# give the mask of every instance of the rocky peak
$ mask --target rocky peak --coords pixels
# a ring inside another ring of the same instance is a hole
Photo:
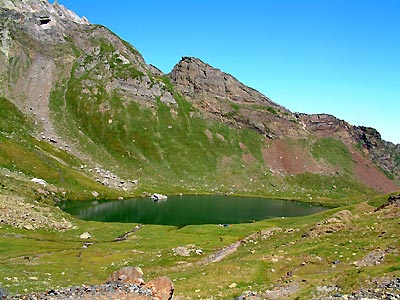
[[[380,133],[375,129],[370,127],[360,126],[357,129],[357,138],[361,141],[362,141],[366,148],[366,149],[370,150],[371,148],[376,147],[381,143],[383,142]]]
[[[80,24],[84,24],[88,25],[89,21],[84,17],[80,18],[77,14],[61,5],[56,1],[52,5],[46,0],[0,0],[0,7],[5,9],[12,10],[24,15],[28,14],[35,15],[40,23],[40,24],[44,25],[52,21],[52,19],[60,19],[74,22]]]
[[[218,98],[230,100],[230,101],[243,104],[264,104],[273,107],[278,108],[282,111],[287,111],[286,109],[278,105],[262,94],[255,90],[243,84],[229,74],[223,72],[205,63],[198,58],[190,57],[183,57],[179,63],[175,66],[169,75],[172,80],[180,91],[186,96],[192,99],[200,99],[205,100]]]

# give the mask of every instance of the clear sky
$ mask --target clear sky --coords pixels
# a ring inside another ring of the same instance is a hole
[[[148,62],[168,73],[182,56],[194,56],[213,66],[231,74],[243,83],[256,89],[293,112],[318,113],[328,113],[354,124],[375,127],[385,140],[400,144],[400,0],[196,0],[112,0],[59,0],[59,2],[79,15],[87,17],[91,23],[103,24],[136,47]]]

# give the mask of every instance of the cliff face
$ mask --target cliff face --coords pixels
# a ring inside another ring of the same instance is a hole
[[[400,181],[400,145],[398,144],[396,145],[390,142],[382,140],[380,134],[376,129],[368,127],[361,126],[359,127],[355,127],[355,131],[353,135],[355,140],[361,147],[366,156],[370,157],[373,162],[383,170],[388,177],[393,179],[399,183]]]
[[[80,171],[103,185],[128,190],[126,183],[114,173],[135,177],[145,182],[144,186],[172,186],[181,191],[192,193],[199,189],[209,192],[248,192],[269,194],[308,193],[317,189],[311,187],[317,180],[326,193],[335,193],[337,197],[350,194],[348,187],[360,183],[381,191],[391,191],[397,188],[390,180],[378,186],[358,176],[350,152],[359,151],[361,165],[369,163],[375,171],[373,163],[393,179],[400,181],[399,146],[381,140],[379,134],[371,128],[355,127],[330,115],[308,115],[291,112],[257,91],[244,85],[232,76],[193,57],[184,57],[167,76],[152,65],[148,65],[136,49],[102,26],[90,24],[86,18],[81,18],[56,2],[52,4],[42,0],[18,1],[0,0],[0,95],[5,106],[15,105],[31,125],[25,133],[58,149],[66,150],[73,158],[83,162]],[[11,165],[23,173],[32,173],[29,165],[8,154],[0,165],[7,168]],[[11,126],[11,132],[0,131],[12,145],[25,139],[14,135],[19,132]],[[340,176],[344,186],[333,191],[330,187]],[[313,179],[304,185],[304,174],[313,174]],[[55,182],[63,182],[64,178],[61,174]],[[356,192],[361,192],[366,187],[360,185]],[[47,175],[39,172],[36,176],[43,177]],[[104,177],[93,175],[93,170]],[[39,158],[45,165],[47,159]]]
[[[229,74],[223,72],[207,64],[196,58],[190,57],[183,57],[181,61],[175,66],[169,76],[177,90],[193,102],[196,107],[203,112],[206,116],[240,128],[244,127],[251,128],[257,131],[268,138],[293,137],[302,137],[306,135],[306,131],[296,122],[296,118],[290,111],[274,102],[263,94],[251,88],[246,86]]]
[[[180,91],[186,96],[195,100],[211,98],[227,99],[227,100],[238,103],[247,103],[267,105],[284,112],[288,112],[286,109],[278,105],[264,95],[253,89],[244,85],[232,76],[203,62],[199,59],[192,57],[183,57],[181,61],[175,66],[170,74],[172,80]]]

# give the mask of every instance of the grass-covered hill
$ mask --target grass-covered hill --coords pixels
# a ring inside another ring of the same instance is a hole
[[[136,49],[103,26],[90,24],[56,2],[52,4],[42,0],[20,1],[0,0],[0,285],[13,293],[48,289],[65,284],[100,283],[114,270],[126,265],[141,265],[150,278],[167,274],[176,284],[178,297],[203,298],[213,295],[223,298],[238,296],[245,290],[260,291],[267,298],[265,290],[280,286],[287,287],[288,297],[309,299],[319,285],[321,289],[347,292],[368,284],[375,277],[398,276],[397,205],[374,213],[374,208],[385,202],[387,196],[379,195],[397,191],[400,180],[400,146],[382,140],[373,128],[356,127],[329,115],[308,115],[292,112],[219,70],[194,57],[183,57],[169,74],[164,74],[154,66],[148,65]],[[184,227],[146,226],[123,242],[115,243],[117,237],[133,228],[137,224],[108,224],[78,221],[55,208],[54,203],[64,199],[75,200],[111,199],[146,195],[155,192],[174,194],[217,194],[250,195],[312,202],[338,208],[310,217],[266,221],[223,228],[209,225]],[[173,248],[194,244],[209,255],[242,240],[235,252],[218,262],[207,263],[203,256],[178,257],[171,252]],[[83,251],[79,233],[91,231],[95,244]],[[375,251],[382,251],[383,261],[362,265],[363,259]]]

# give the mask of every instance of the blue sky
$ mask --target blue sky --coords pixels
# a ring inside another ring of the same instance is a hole
[[[79,15],[87,17],[91,23],[103,24],[136,47],[147,61],[168,73],[182,56],[194,56],[213,66],[231,74],[247,85],[252,87],[294,112],[317,113],[329,113],[354,125],[362,125],[374,127],[381,133],[383,138],[400,144],[400,1],[396,0],[193,0],[154,0],[150,1],[128,0],[84,0],[59,0],[59,2]]]

